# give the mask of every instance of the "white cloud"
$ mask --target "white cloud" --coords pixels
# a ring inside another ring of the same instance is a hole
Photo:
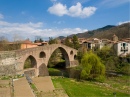
[[[121,25],[125,23],[130,23],[130,21],[125,21],[123,22],[119,22],[118,25]]]
[[[80,16],[82,13],[82,5],[79,3],[76,4],[78,5],[72,6],[70,7],[68,11],[68,15],[75,17]]]
[[[59,3],[55,4],[47,10],[52,14],[59,15],[57,16],[62,16],[67,13],[66,5],[60,4],[62,3]]]
[[[50,37],[54,37],[52,38],[56,37],[61,36],[66,36],[72,34],[81,33],[85,31],[86,31],[86,29],[76,28],[67,28],[61,29],[55,28],[43,29],[43,24],[42,22],[34,23],[31,22],[27,23],[11,23],[4,21],[0,21],[0,36],[5,36],[11,40],[13,40],[14,35],[18,35],[24,39],[29,38],[32,40],[36,39],[35,38],[35,36],[40,36],[44,38],[42,39],[48,39]]]
[[[0,19],[4,19],[4,17],[1,13],[0,15]]]
[[[67,9],[66,5],[64,5],[60,3],[55,4],[47,10],[52,14],[54,14],[60,16],[67,15],[72,17],[76,17],[85,18],[90,16],[94,14],[97,8],[95,7],[90,7],[92,6],[88,7],[84,7],[84,9],[81,4],[81,3],[78,2],[76,5],[74,5]]]

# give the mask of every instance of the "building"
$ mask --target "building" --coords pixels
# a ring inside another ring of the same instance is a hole
[[[78,38],[78,41],[80,45],[86,41],[88,40],[84,38]]]
[[[83,45],[81,46],[86,47],[87,50],[92,50],[95,46],[95,44],[94,43],[89,41],[86,41],[81,44]]]
[[[28,39],[19,43],[20,45],[20,49],[23,49],[36,47],[39,45],[34,43],[33,43]]]
[[[122,56],[122,57],[127,55],[130,54],[130,43],[122,41],[120,41],[118,42],[113,45],[114,49],[115,53],[116,51],[117,56]]]
[[[112,41],[117,42],[118,41],[118,37],[114,34],[112,37]]]

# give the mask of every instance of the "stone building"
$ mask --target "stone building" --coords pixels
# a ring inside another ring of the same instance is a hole
[[[117,42],[118,41],[118,37],[114,34],[112,37],[112,41]]]
[[[117,56],[125,56],[129,54],[130,54],[130,43],[122,41],[120,41],[118,42],[113,45],[114,49],[115,53],[116,51]]]

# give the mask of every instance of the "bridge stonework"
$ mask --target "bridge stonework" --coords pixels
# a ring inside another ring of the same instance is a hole
[[[10,67],[13,75],[14,72],[21,73],[19,74],[24,73],[24,64],[26,60],[26,59],[30,57],[32,60],[32,62],[34,66],[33,68],[36,68],[34,69],[35,71],[35,75],[37,76],[48,75],[47,71],[46,73],[45,67],[47,67],[48,63],[49,60],[53,52],[58,48],[60,49],[65,59],[66,65],[66,67],[73,67],[79,64],[77,62],[75,59],[76,54],[77,56],[77,50],[74,49],[64,45],[60,44],[53,44],[51,45],[43,46],[32,48],[18,50],[14,51],[10,51],[0,52],[0,68],[2,67],[2,70],[0,69],[0,74],[3,74],[3,70],[5,72],[9,70],[9,68],[7,67],[12,66]]]

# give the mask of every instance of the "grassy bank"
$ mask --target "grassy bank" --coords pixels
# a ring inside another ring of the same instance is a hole
[[[52,77],[52,81],[53,81],[55,87],[58,88],[62,88],[60,87],[64,88],[64,89],[67,93],[69,97],[114,97],[115,92],[116,93],[116,97],[129,97],[130,95],[130,94],[124,91],[120,91],[122,90],[117,88],[121,86],[120,82],[116,82],[118,80],[113,81],[115,80],[111,79],[113,80],[109,79],[104,83],[93,82],[85,81],[77,81],[73,79],[67,78],[56,77]],[[126,86],[126,84],[129,88],[128,83],[124,83],[121,85]],[[113,84],[115,82],[116,84],[116,89],[115,86]],[[120,79],[123,80],[125,79]]]
[[[60,70],[53,68],[48,68],[49,74],[51,76],[61,76],[62,75]]]

